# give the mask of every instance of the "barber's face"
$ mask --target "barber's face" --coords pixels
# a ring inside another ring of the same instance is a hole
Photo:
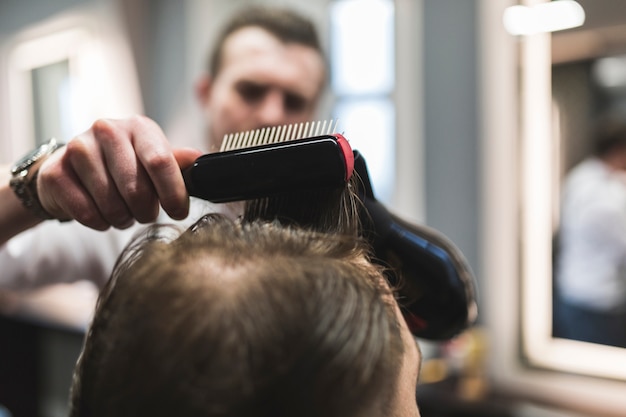
[[[205,88],[198,91],[203,105],[205,114],[209,120],[209,144],[211,152],[217,151],[225,134],[271,126],[294,123],[312,120],[324,81],[324,64],[317,51],[305,46],[296,44],[284,44],[264,30],[254,27],[240,29],[231,35],[225,43],[221,69],[213,80],[206,80]]]

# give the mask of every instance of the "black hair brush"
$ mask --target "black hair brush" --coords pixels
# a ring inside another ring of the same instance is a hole
[[[337,232],[359,221],[356,214],[344,213],[343,208],[349,207],[344,190],[352,178],[354,159],[353,152],[345,137],[333,132],[333,123],[317,122],[260,129],[227,135],[223,140],[220,152],[201,156],[183,173],[188,191],[190,195],[214,202],[245,201],[244,220],[259,219],[278,220],[285,224],[292,223],[322,231]],[[343,215],[336,216],[338,207]]]
[[[460,251],[446,238],[434,230],[409,223],[392,214],[375,199],[364,158],[358,151],[353,151],[343,135],[333,133],[332,122],[328,125],[319,122],[259,130],[229,135],[223,141],[222,152],[201,156],[184,174],[189,194],[214,202],[245,201],[244,219],[278,219],[279,221],[330,232],[354,231],[361,225],[364,236],[372,246],[375,260],[390,267],[387,278],[399,291],[399,301],[408,325],[415,336],[433,340],[449,339],[467,328],[475,320],[476,312],[473,278],[469,267]],[[356,206],[345,199],[356,197],[361,200],[360,213],[349,212],[348,208]],[[352,186],[354,193],[345,192],[346,187]]]

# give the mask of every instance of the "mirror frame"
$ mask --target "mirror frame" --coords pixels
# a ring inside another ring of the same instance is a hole
[[[64,121],[64,130],[68,137],[58,139],[66,141],[74,135],[86,130],[93,121],[99,118],[116,118],[143,113],[143,106],[135,64],[127,34],[122,28],[116,8],[105,8],[98,8],[96,13],[81,11],[63,13],[14,34],[4,42],[0,43],[0,60],[6,61],[6,73],[0,72],[2,82],[6,83],[8,95],[1,100],[7,111],[0,118],[2,125],[0,129],[9,140],[0,146],[2,150],[6,149],[0,160],[12,161],[32,149],[38,141],[42,141],[47,138],[35,138],[32,86],[32,71],[60,61],[68,61],[71,102]]]
[[[70,78],[77,72],[78,50],[91,39],[89,35],[84,29],[76,27],[59,31],[30,39],[19,41],[12,47],[8,55],[8,78],[10,110],[10,137],[12,141],[12,153],[14,158],[25,153],[46,138],[35,138],[35,115],[33,97],[32,72],[51,64],[64,61],[68,63],[69,74]]]

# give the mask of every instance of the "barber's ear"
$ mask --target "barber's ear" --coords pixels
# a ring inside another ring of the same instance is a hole
[[[196,98],[202,106],[206,106],[209,101],[210,96],[212,88],[212,78],[208,74],[204,74],[195,82],[195,90]]]

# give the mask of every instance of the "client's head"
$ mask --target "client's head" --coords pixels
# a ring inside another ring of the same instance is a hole
[[[71,398],[73,416],[298,416],[373,416],[418,417],[414,394],[420,356],[379,268],[368,261],[367,252],[353,236],[320,233],[266,222],[239,223],[211,214],[172,241],[156,238],[154,232],[171,229],[156,229],[125,251],[99,301],[75,374]]]

